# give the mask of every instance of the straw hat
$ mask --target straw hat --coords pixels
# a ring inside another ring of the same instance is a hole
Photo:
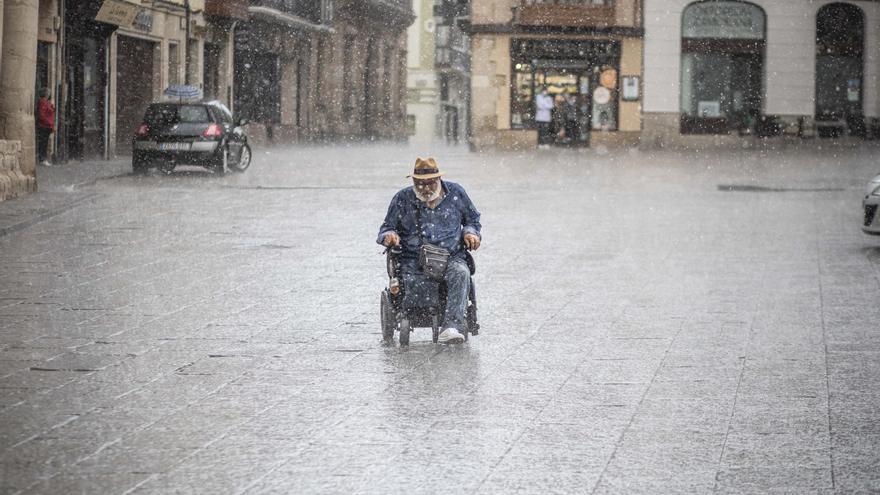
[[[429,158],[425,159],[417,158],[414,167],[414,172],[406,177],[410,178],[423,180],[436,178],[445,174],[441,172],[436,162],[433,158]]]

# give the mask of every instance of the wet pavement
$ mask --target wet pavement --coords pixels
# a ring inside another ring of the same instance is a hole
[[[477,255],[481,334],[463,346],[431,345],[429,330],[417,330],[408,349],[381,343],[377,300],[385,283],[383,258],[373,240],[387,204],[423,148],[381,146],[258,150],[248,173],[217,177],[197,169],[141,177],[128,175],[123,161],[41,172],[41,192],[0,207],[0,493],[768,493],[880,492],[880,240],[860,233],[862,188],[877,171],[877,145],[840,146],[819,142],[799,147],[704,152],[557,150],[519,154],[475,154],[445,146],[433,150],[449,179],[463,184],[483,214],[484,243]]]

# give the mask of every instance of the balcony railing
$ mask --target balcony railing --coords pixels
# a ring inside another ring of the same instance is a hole
[[[588,26],[605,27],[614,25],[615,19],[614,0],[521,0],[517,15],[516,23],[525,25],[548,26]]]

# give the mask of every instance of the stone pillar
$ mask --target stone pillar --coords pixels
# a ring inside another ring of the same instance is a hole
[[[2,65],[0,72],[0,138],[9,141],[21,141],[20,158],[18,162],[20,172],[14,174],[11,195],[15,196],[35,189],[35,170],[36,166],[35,149],[34,93],[36,62],[39,0],[2,0],[3,12],[2,45],[0,45],[0,58]]]

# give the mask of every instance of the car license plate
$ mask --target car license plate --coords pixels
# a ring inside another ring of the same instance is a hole
[[[186,142],[169,142],[167,143],[159,143],[159,150],[165,151],[178,150],[190,150],[190,143]]]

